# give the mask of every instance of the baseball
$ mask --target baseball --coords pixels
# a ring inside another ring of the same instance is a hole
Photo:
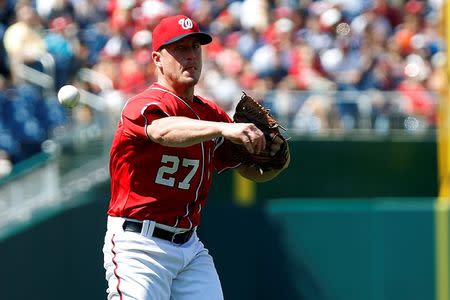
[[[80,98],[80,93],[78,89],[75,86],[71,85],[66,85],[62,87],[61,87],[59,91],[57,96],[59,101],[64,107],[71,108],[75,107],[78,103]]]

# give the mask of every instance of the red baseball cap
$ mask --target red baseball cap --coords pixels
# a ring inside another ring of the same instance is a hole
[[[200,31],[198,25],[195,21],[184,15],[177,15],[164,18],[160,22],[154,29],[152,35],[152,47],[153,51],[157,51],[163,46],[170,44],[188,36],[194,35],[198,38],[199,42],[203,45],[210,43],[212,41],[212,37],[208,34]]]

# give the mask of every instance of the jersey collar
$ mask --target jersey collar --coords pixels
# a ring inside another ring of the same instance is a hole
[[[168,92],[175,94],[174,92],[161,85],[157,83],[154,83],[150,86],[153,87],[159,87],[157,88],[162,89]],[[203,105],[204,103],[202,99],[196,95],[194,93],[193,100],[195,102]]]

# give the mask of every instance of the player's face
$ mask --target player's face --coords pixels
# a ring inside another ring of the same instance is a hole
[[[162,74],[166,79],[175,84],[180,84],[190,86],[194,86],[198,81],[200,77],[202,68],[202,52],[201,45],[196,37],[189,36],[166,46],[160,51],[160,60],[162,68]]]

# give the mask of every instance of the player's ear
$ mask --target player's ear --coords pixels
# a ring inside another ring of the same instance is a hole
[[[152,54],[152,58],[155,65],[160,68],[161,66],[162,68],[161,57],[161,53],[158,51],[153,51]]]

